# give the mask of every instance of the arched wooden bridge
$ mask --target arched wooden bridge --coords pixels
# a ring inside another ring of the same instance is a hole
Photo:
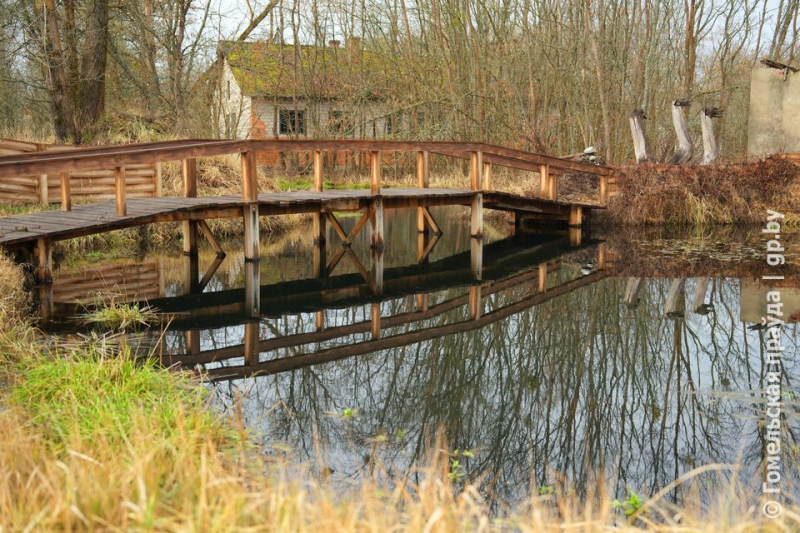
[[[0,181],[20,176],[56,174],[60,176],[61,210],[0,218],[0,247],[34,249],[39,265],[39,280],[46,283],[52,279],[52,244],[57,241],[153,223],[183,221],[184,252],[196,255],[198,234],[202,232],[220,254],[224,252],[205,223],[206,219],[243,217],[246,259],[252,261],[260,259],[258,216],[304,213],[313,213],[315,239],[318,244],[313,258],[315,274],[324,277],[336,266],[357,233],[370,223],[372,246],[380,260],[383,243],[383,210],[395,208],[417,208],[419,232],[438,232],[438,226],[428,210],[429,206],[462,205],[471,207],[471,234],[480,244],[483,234],[483,207],[513,212],[517,222],[526,217],[565,221],[571,226],[581,226],[587,210],[605,207],[611,168],[604,167],[481,143],[335,140],[181,140],[152,143],[85,148],[61,152],[40,152],[0,158]],[[276,193],[260,193],[258,189],[256,163],[258,152],[310,152],[313,158],[314,190]],[[125,167],[181,160],[184,184],[182,197],[127,198]],[[197,197],[197,159],[240,153],[242,169],[242,195]],[[324,190],[323,152],[368,152],[370,163],[370,190]],[[114,168],[115,200],[73,206],[70,190],[70,173]],[[438,189],[429,187],[429,153],[470,160],[470,189]],[[417,160],[417,188],[381,188],[381,152],[414,152]],[[558,177],[568,171],[599,176],[598,204],[587,204],[560,201],[558,197]],[[522,196],[494,189],[492,182],[493,164],[538,173],[540,186],[537,197]],[[345,233],[333,214],[340,211],[364,211],[351,234]],[[325,227],[329,221],[343,242],[330,261],[326,262]]]

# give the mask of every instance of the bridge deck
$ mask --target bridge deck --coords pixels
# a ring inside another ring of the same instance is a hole
[[[138,199],[128,199],[127,215],[118,216],[114,200],[76,206],[70,211],[50,211],[0,218],[0,247],[15,247],[35,243],[38,239],[61,240],[152,223],[241,216],[243,207],[252,203],[244,201],[240,195],[189,198],[169,197]],[[260,194],[258,198],[259,215],[263,216],[296,213],[313,213],[364,209],[377,198],[382,198],[385,208],[417,207],[443,205],[469,205],[477,193],[471,190],[424,188],[393,188],[382,190],[380,195],[374,195],[368,190],[331,190],[319,192],[306,191]],[[580,204],[526,197],[500,192],[483,192],[484,207],[556,217],[568,217],[571,205],[590,209],[602,208],[596,205]]]

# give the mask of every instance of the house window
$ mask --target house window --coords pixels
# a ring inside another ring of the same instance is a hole
[[[279,135],[287,135],[298,134],[303,135],[306,133],[305,110],[299,110],[281,109],[279,112]]]

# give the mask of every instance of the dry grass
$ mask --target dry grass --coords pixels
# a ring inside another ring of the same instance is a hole
[[[697,165],[669,167],[665,170],[651,165],[622,167],[617,170],[619,195],[611,199],[607,216],[609,222],[627,225],[650,225],[657,224],[680,225],[737,224],[762,224],[768,208],[787,214],[787,221],[791,226],[800,223],[800,166],[776,158],[757,162],[732,165],[701,166]]]

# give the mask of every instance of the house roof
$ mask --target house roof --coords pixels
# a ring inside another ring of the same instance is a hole
[[[243,94],[249,96],[338,98],[357,99],[381,99],[383,94],[389,67],[379,54],[361,50],[356,46],[333,47],[329,46],[273,44],[265,42],[221,41],[219,45],[219,53],[226,59]]]

